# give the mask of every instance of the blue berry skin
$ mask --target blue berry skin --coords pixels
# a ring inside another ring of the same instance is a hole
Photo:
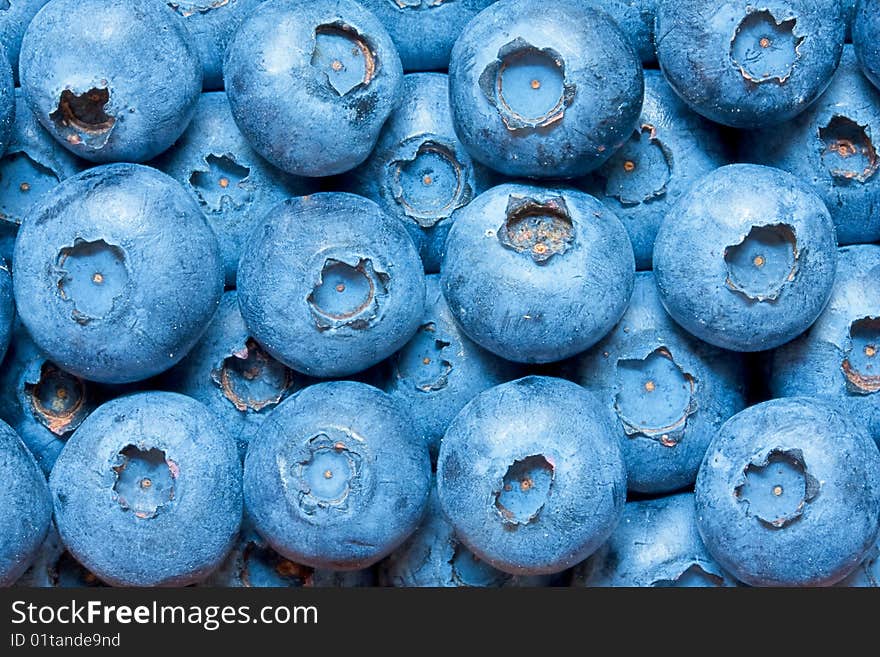
[[[238,293],[241,312],[252,336],[276,359],[299,372],[318,377],[342,377],[367,369],[403,347],[417,331],[423,317],[425,288],[422,265],[413,242],[400,222],[384,213],[374,202],[352,194],[331,192],[286,200],[269,211],[243,250],[238,275]]]
[[[595,554],[576,568],[572,581],[573,586],[594,587],[726,587],[737,586],[737,582],[717,564],[705,547],[697,529],[693,493],[682,493],[650,500],[629,502],[625,506],[621,520],[612,536]]]
[[[15,239],[19,226],[33,204],[61,181],[81,171],[84,167],[84,163],[58,144],[36,120],[26,103],[20,88],[15,90],[15,119],[6,152],[0,159],[0,256],[11,264]]]
[[[857,245],[840,249],[836,279],[828,305],[807,333],[773,352],[769,388],[774,397],[811,396],[830,396],[846,400],[851,417],[866,422],[872,436],[880,445],[880,334],[880,297],[876,285],[880,271],[880,245]]]
[[[422,323],[414,337],[384,364],[380,387],[409,409],[417,434],[422,437],[434,456],[438,453],[440,442],[449,424],[463,407],[481,391],[522,375],[521,368],[484,350],[466,336],[455,321],[441,291],[439,275],[431,275],[426,278],[426,303]]]
[[[404,76],[400,103],[383,128],[376,147],[367,161],[349,174],[346,187],[377,202],[387,213],[399,219],[405,226],[419,249],[426,273],[439,272],[445,241],[450,228],[462,209],[476,196],[491,186],[491,174],[481,165],[473,161],[455,134],[448,98],[448,77],[443,73],[417,73]]]
[[[839,244],[863,243],[880,240],[880,227],[875,217],[875,209],[880,203],[880,166],[874,140],[880,132],[880,92],[870,84],[860,72],[851,47],[847,46],[831,85],[815,104],[796,118],[780,126],[741,133],[740,154],[745,160],[775,167],[788,171],[809,184],[825,203],[833,218]]]
[[[655,39],[660,67],[673,88],[695,111],[718,123],[744,129],[765,127],[791,119],[815,101],[828,85],[838,64],[844,44],[846,22],[841,3],[824,0],[771,0],[757,4],[749,0],[731,0],[721,4],[705,0],[659,0],[656,12]]]
[[[400,61],[390,36],[375,16],[352,0],[269,0],[258,7],[242,24],[230,43],[224,67],[226,89],[236,123],[255,149],[270,162],[289,173],[305,176],[328,176],[348,171],[365,161],[376,142],[382,126],[398,101],[403,77]]]
[[[75,154],[93,162],[145,162],[168,148],[183,132],[191,118],[202,86],[202,65],[182,18],[164,3],[156,0],[52,0],[35,17],[25,34],[21,50],[21,84],[29,106],[39,121],[59,143]]]
[[[268,417],[250,443],[245,463],[244,486],[246,508],[258,531],[276,551],[296,563],[322,569],[357,570],[371,566],[394,550],[416,529],[427,504],[432,469],[427,448],[415,435],[410,417],[401,404],[374,387],[351,381],[336,381],[309,386],[280,404]]]
[[[11,342],[0,371],[0,418],[15,430],[47,476],[69,436],[96,407],[104,396],[98,386],[66,372],[50,361],[40,352],[22,325],[17,321],[13,328]]]
[[[491,5],[466,26],[453,48],[449,69],[451,106],[457,135],[476,160],[505,175],[544,178],[570,178],[582,176],[601,165],[628,139],[636,125],[643,97],[643,78],[638,56],[616,23],[603,12],[584,6],[580,0],[559,0],[551,4],[522,0],[502,0]]]
[[[12,333],[13,323],[15,316],[15,308],[13,294],[13,280],[8,265],[0,258],[0,360],[6,352],[10,342]]]
[[[658,229],[670,207],[691,187],[695,180],[730,162],[722,134],[718,127],[690,110],[672,90],[658,71],[645,70],[645,96],[639,125],[622,148],[589,177],[584,180],[583,189],[600,199],[618,216],[630,236],[638,270],[651,269],[653,245]]]
[[[706,546],[718,562],[740,580],[752,586],[812,586],[833,584],[854,570],[877,540],[880,523],[877,512],[880,501],[880,453],[862,424],[849,417],[840,405],[814,398],[801,397],[774,400],[749,407],[726,422],[707,451],[696,482],[697,525]]]
[[[736,351],[748,352],[772,349],[800,335],[818,318],[830,295],[837,261],[835,230],[828,209],[806,182],[778,169],[756,165],[728,165],[702,178],[671,208],[659,230],[653,254],[654,271],[661,299],[669,314],[690,333],[711,344]]]
[[[437,468],[437,480],[441,505],[460,540],[480,559],[498,569],[517,575],[537,575],[558,572],[584,560],[610,536],[623,510],[626,492],[626,473],[608,410],[597,398],[574,383],[555,378],[531,376],[492,388],[472,400],[452,422],[441,444]]]
[[[307,194],[313,186],[307,181],[282,172],[268,163],[251,148],[233,120],[225,93],[202,93],[190,126],[176,144],[151,164],[176,179],[196,200],[217,237],[223,261],[227,286],[234,286],[241,248],[259,220],[271,207],[288,197]]]
[[[442,512],[436,486],[432,486],[427,510],[419,528],[406,543],[388,557],[380,566],[380,581],[382,585],[398,587],[479,587],[483,588],[560,586],[564,583],[561,574],[528,576],[524,575],[513,575],[497,569],[482,561],[457,539],[452,526]]]
[[[239,310],[237,292],[229,291],[223,295],[217,313],[201,339],[182,361],[163,375],[162,386],[166,389],[187,395],[202,402],[216,414],[227,431],[236,441],[242,460],[250,439],[270,412],[279,402],[304,385],[307,379],[269,356],[249,334]]]
[[[376,585],[376,576],[374,570],[370,568],[361,570],[343,571],[318,570],[290,561],[273,550],[265,539],[258,534],[249,518],[245,515],[239,537],[234,547],[220,568],[205,581],[205,586],[238,588],[247,587],[257,588],[272,587],[331,587],[335,588],[368,587]]]
[[[855,53],[862,70],[865,75],[876,87],[880,87],[880,3],[876,0],[858,0],[853,16],[852,29],[852,36]]]
[[[196,204],[175,181],[154,169],[134,164],[115,164],[90,169],[59,184],[32,207],[16,239],[14,288],[18,314],[39,348],[56,364],[79,377],[104,383],[125,383],[146,379],[175,365],[199,339],[217,308],[223,289],[223,271],[216,240]]]
[[[872,588],[880,586],[880,540],[869,551],[866,557],[858,567],[851,573],[837,584],[837,586],[844,587]]]
[[[624,312],[632,292],[635,268],[631,245],[624,228],[613,212],[589,195],[576,190],[507,184],[492,188],[463,208],[449,233],[442,268],[443,293],[463,331],[480,346],[512,362],[543,363],[564,359],[591,347],[615,325]]]
[[[620,322],[600,343],[576,359],[574,380],[595,394],[615,415],[615,430],[627,469],[627,483],[630,491],[653,494],[671,492],[693,484],[705,451],[720,426],[746,406],[746,372],[741,356],[717,348],[693,338],[670,318],[659,300],[653,275],[649,272],[637,273],[634,291],[629,307]]]
[[[48,588],[71,588],[102,587],[106,586],[96,576],[84,567],[69,553],[61,540],[53,521],[42,544],[30,567],[15,583],[15,587]]]
[[[0,43],[4,48],[16,82],[18,82],[19,60],[19,53],[25,30],[38,11],[46,4],[49,0],[1,0],[0,5]]]
[[[4,51],[2,43],[0,41],[0,156],[4,153],[9,143],[15,119],[16,111],[15,90],[11,68],[3,55]]]
[[[185,24],[197,50],[203,69],[203,89],[207,91],[219,90],[223,88],[223,61],[227,47],[240,23],[257,8],[265,0],[158,0],[168,6],[185,19]]]
[[[0,587],[10,586],[24,573],[38,553],[50,525],[52,509],[46,482],[39,467],[14,431],[4,423],[0,422],[0,479],[4,483],[0,491],[0,526],[4,527],[0,535]]]
[[[481,11],[496,0],[359,0],[360,4],[372,12],[383,24],[392,38],[399,54],[405,72],[447,70],[453,44],[469,22]]]
[[[200,581],[218,567],[231,548],[240,526],[242,511],[241,469],[235,445],[213,414],[203,404],[180,394],[153,391],[125,396],[106,403],[89,416],[68,441],[56,463],[49,480],[58,530],[71,555],[107,584],[119,586],[181,586]]]
[[[657,60],[654,45],[654,20],[655,8],[658,0],[582,0],[588,5],[604,11],[614,20],[628,39],[645,66],[656,65]]]

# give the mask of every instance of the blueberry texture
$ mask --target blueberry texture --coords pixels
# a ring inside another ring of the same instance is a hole
[[[721,168],[703,178],[673,206],[660,228],[653,253],[654,270],[662,302],[672,317],[694,336],[717,346],[738,351],[756,351],[774,348],[796,337],[809,327],[823,309],[829,297],[834,278],[837,254],[833,222],[824,204],[808,184],[783,171],[758,165],[732,165]]]
[[[15,314],[15,310],[13,294],[13,284],[11,275],[7,264],[0,258],[0,360],[5,353],[10,342]]]
[[[76,559],[106,583],[123,586],[182,586],[201,580],[222,563],[238,531],[242,514],[241,469],[234,444],[205,405],[182,395],[162,392],[146,392],[123,397],[106,403],[89,416],[69,440],[58,459],[50,477],[57,528],[65,544]]]
[[[16,113],[16,104],[14,90],[14,85],[11,68],[5,58],[2,42],[0,42],[0,156],[5,151],[8,145],[12,131]]]
[[[227,47],[240,23],[265,0],[161,0],[185,19],[186,26],[198,53],[203,69],[203,89],[208,90],[223,89],[223,61]]]
[[[697,529],[695,514],[694,497],[690,492],[651,500],[630,502],[625,505],[621,520],[612,536],[597,552],[575,570],[573,585],[591,587],[712,587],[736,586],[737,582],[717,564],[705,547]]]
[[[222,293],[222,267],[215,237],[194,202],[174,180],[153,169],[135,164],[115,164],[90,169],[59,184],[32,207],[16,241],[14,288],[18,313],[39,348],[54,362],[76,376],[105,383],[122,383],[145,379],[176,364],[196,342],[212,318]]]
[[[673,203],[700,177],[729,162],[722,135],[718,127],[691,111],[672,90],[658,71],[646,70],[645,75],[645,97],[639,125],[624,145],[584,182],[584,189],[604,202],[620,219],[630,236],[638,270],[651,269],[653,244],[660,224]]]
[[[418,248],[426,271],[432,273],[439,271],[445,241],[451,226],[462,208],[491,185],[488,170],[473,161],[455,134],[448,98],[448,77],[438,73],[418,73],[404,76],[400,103],[385,125],[373,152],[363,165],[350,173],[345,183],[348,188],[377,202],[386,212],[400,220],[406,227]]]
[[[792,118],[809,106],[827,87],[838,64],[844,44],[846,21],[841,3],[824,0],[768,0],[759,4],[748,0],[730,0],[720,4],[711,0],[659,0],[656,12],[655,40],[660,67],[675,91],[696,111],[714,121],[738,128],[762,127]]]
[[[770,389],[775,397],[809,396],[831,396],[846,400],[849,415],[866,423],[875,440],[880,444],[880,329],[880,292],[876,289],[880,273],[880,245],[857,245],[839,250],[838,269],[830,300],[824,311],[806,334],[776,350],[773,354]]]
[[[235,121],[256,150],[278,167],[293,174],[308,176],[325,176],[341,173],[357,166],[366,159],[376,142],[383,124],[397,103],[402,81],[402,67],[391,37],[375,16],[352,0],[269,0],[258,7],[242,24],[230,43],[224,68],[226,88]]]
[[[859,63],[865,75],[875,86],[880,87],[880,3],[876,0],[859,0],[854,13],[852,27],[852,36],[855,52]]]
[[[25,30],[38,11],[46,4],[49,0],[0,0],[0,42],[11,65],[14,78],[18,82],[19,60],[19,53]]]
[[[649,271],[637,274],[632,300],[622,319],[607,337],[576,360],[575,380],[596,395],[616,416],[616,432],[627,469],[627,483],[630,490],[643,493],[660,493],[678,490],[693,483],[706,449],[722,423],[746,406],[746,371],[741,357],[694,339],[669,317],[659,300],[653,275]]]
[[[0,370],[0,417],[14,429],[31,452],[47,477],[66,441],[104,396],[98,386],[66,372],[45,357],[34,344],[24,327],[16,322],[7,354]]]
[[[27,105],[21,90],[17,89],[15,95],[15,119],[6,152],[0,159],[0,255],[11,264],[15,238],[20,224],[33,204],[61,181],[82,171],[84,163],[58,144],[37,121]]]
[[[535,363],[558,361],[589,348],[608,332],[621,317],[632,293],[634,272],[632,248],[623,226],[613,213],[593,197],[575,190],[507,184],[492,188],[463,208],[449,233],[442,268],[442,290],[452,312],[466,334],[479,345],[511,361]]]
[[[609,413],[597,398],[575,384],[559,379],[532,376],[491,388],[471,401],[451,424],[441,444],[437,468],[437,479],[441,505],[460,540],[482,560],[496,568],[512,574],[533,575],[559,572],[585,559],[609,537],[621,514],[625,500],[626,474]]]
[[[104,583],[83,566],[68,552],[61,539],[53,521],[42,544],[30,567],[14,584],[18,587],[61,588],[105,587]]]
[[[22,43],[20,76],[22,87],[29,106],[41,124],[65,147],[77,155],[94,162],[130,161],[141,162],[151,159],[170,146],[182,134],[192,115],[202,84],[201,63],[181,17],[162,2],[153,0],[52,0],[38,14],[29,26]]]
[[[416,438],[406,410],[388,395],[370,386],[353,382],[331,382],[307,387],[281,404],[264,422],[250,444],[245,464],[244,489],[247,510],[259,532],[276,551],[293,561],[317,568],[349,570],[366,568],[386,556],[415,531],[427,503],[431,468],[427,447]]]
[[[51,521],[51,503],[45,480],[38,466],[13,430],[4,423],[0,422],[0,479],[4,483],[0,490],[0,525],[4,530],[0,534],[0,587],[9,586],[23,574],[39,551]]]
[[[236,441],[242,459],[250,439],[272,408],[304,384],[305,378],[271,357],[250,335],[241,316],[236,291],[224,293],[217,313],[200,341],[179,364],[167,371],[163,377],[164,386],[173,391],[188,395],[202,402],[217,414],[226,430]]]
[[[417,435],[421,436],[434,456],[438,452],[441,439],[451,421],[470,400],[483,390],[519,376],[521,368],[486,351],[470,340],[459,328],[441,292],[439,276],[427,276],[425,311],[421,325],[413,338],[384,365],[381,387],[408,408],[413,420]]]
[[[403,226],[371,201],[352,194],[329,192],[288,200],[270,210],[243,250],[238,275],[238,295],[242,314],[251,334],[269,354],[297,371],[320,377],[345,376],[373,366],[405,345],[421,324],[424,302],[424,277],[416,249]]]
[[[383,23],[398,50],[404,71],[426,71],[447,69],[453,44],[466,25],[481,11],[496,0],[359,0],[360,4],[370,10]]]
[[[880,206],[880,162],[875,141],[880,133],[880,93],[860,73],[851,47],[847,46],[831,85],[815,104],[796,118],[782,125],[766,129],[743,132],[741,154],[746,160],[785,169],[809,184],[825,203],[834,221],[839,244],[861,243],[880,240],[880,224],[876,219],[876,207]]]
[[[856,568],[877,539],[880,522],[877,511],[880,500],[880,453],[862,425],[851,418],[835,403],[803,397],[773,400],[749,408],[730,419],[719,432],[707,452],[696,483],[697,523],[705,544],[717,561],[741,581],[754,586],[809,586],[834,584]]]
[[[262,216],[273,206],[286,198],[307,193],[312,186],[304,180],[282,172],[268,163],[251,148],[233,120],[225,93],[207,93],[200,97],[192,122],[179,140],[152,164],[178,181],[198,203],[217,237],[221,252],[227,286],[234,286],[242,246]]]
[[[869,588],[880,587],[880,540],[868,551],[867,556],[855,570],[837,584],[838,586],[845,587],[850,587]]]
[[[419,528],[404,545],[389,556],[381,565],[380,575],[382,585],[405,587],[528,587],[561,585],[563,578],[559,575],[539,575],[535,576],[513,575],[497,569],[475,556],[456,536],[452,526],[443,514],[436,487],[433,485],[427,510]]]
[[[655,65],[657,60],[654,45],[654,17],[657,0],[581,0],[586,4],[606,12],[617,24],[637,53],[644,65]]]
[[[628,139],[636,125],[643,97],[643,78],[636,53],[616,24],[604,13],[585,6],[578,0],[560,0],[551,4],[520,0],[503,0],[490,6],[466,26],[453,49],[449,69],[451,101],[455,128],[461,140],[476,160],[506,175],[545,178],[566,178],[582,176],[600,165]]]

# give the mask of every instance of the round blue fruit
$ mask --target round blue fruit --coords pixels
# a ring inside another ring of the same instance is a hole
[[[272,548],[295,563],[323,569],[358,570],[374,564],[398,547],[417,527],[426,506],[430,484],[431,468],[427,446],[416,436],[406,410],[399,403],[376,388],[361,383],[342,381],[309,386],[279,405],[263,423],[250,444],[245,463],[244,488],[247,511],[260,534],[267,539]]]
[[[241,468],[234,443],[220,425],[217,418],[203,404],[182,395],[162,392],[144,392],[109,401],[90,415],[70,438],[58,458],[50,478],[56,521],[61,538],[75,558],[102,580],[116,586],[182,586],[199,581],[216,569],[233,545],[242,517]]]
[[[727,165],[702,178],[671,208],[659,230],[653,254],[654,271],[661,299],[669,314],[690,333],[711,344],[736,351],[758,351],[774,348],[798,336],[814,322],[828,301],[834,279],[837,257],[834,227],[828,209],[806,182],[778,169],[755,165]]]
[[[450,426],[442,442],[437,467],[437,481],[442,508],[460,540],[481,560],[500,570],[518,575],[538,575],[559,572],[587,558],[610,536],[622,512],[626,494],[626,473],[608,410],[592,394],[573,383],[561,379],[531,376],[498,386],[479,395],[463,409]]]
[[[2,43],[0,41],[0,156],[4,153],[9,143],[15,119],[16,111],[15,88],[11,69],[6,58]]]
[[[39,348],[63,369],[83,378],[106,383],[123,383],[145,379],[169,368],[183,358],[205,330],[218,305],[223,288],[222,265],[215,237],[196,204],[174,180],[152,168],[132,164],[115,164],[90,169],[59,184],[32,207],[16,239],[14,288],[18,314]]]
[[[880,87],[880,3],[875,0],[859,0],[853,16],[852,31],[852,37],[855,53],[862,70],[865,75],[876,87]]]
[[[592,196],[571,189],[505,184],[488,190],[462,209],[448,236],[442,268],[443,293],[452,312],[464,332],[480,346],[508,360],[529,363],[551,362],[567,358],[592,346],[611,329],[621,317],[632,293],[634,274],[632,247],[623,226],[613,213]]]
[[[697,524],[706,546],[719,563],[741,581],[753,586],[813,586],[834,584],[856,568],[877,539],[880,523],[877,512],[880,501],[880,453],[862,424],[849,417],[841,405],[813,398],[801,397],[775,400],[752,406],[733,417],[722,427],[707,452],[696,483]]]

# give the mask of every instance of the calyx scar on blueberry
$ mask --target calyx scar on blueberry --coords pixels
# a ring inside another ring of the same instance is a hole
[[[865,317],[852,322],[849,331],[849,338],[844,360],[840,363],[842,371],[847,381],[847,388],[850,393],[861,395],[871,394],[880,390],[880,317]]]
[[[528,254],[537,264],[543,264],[554,256],[564,254],[574,241],[573,225],[569,211],[563,197],[557,196],[542,200],[511,195],[508,200],[504,222],[497,231],[497,237],[502,245],[519,253]]]
[[[799,253],[795,232],[792,226],[780,223],[767,225],[754,225],[746,236],[738,243],[729,246],[725,249],[724,258],[727,268],[726,284],[730,290],[756,302],[773,302],[779,297],[786,285],[794,280],[797,274]]]
[[[504,523],[511,526],[528,524],[538,518],[549,497],[555,473],[553,464],[543,455],[537,454],[512,462],[502,480],[500,488],[495,493],[495,508]]]
[[[71,318],[82,325],[103,318],[113,309],[115,301],[122,295],[128,283],[128,274],[125,251],[120,247],[109,243],[102,239],[91,241],[76,237],[72,246],[63,247],[57,256],[56,267],[58,294],[63,301],[72,304]]]
[[[110,90],[106,86],[92,88],[80,95],[68,88],[61,92],[57,108],[49,117],[66,140],[72,144],[84,143],[91,148],[98,150],[105,145],[116,122],[116,118],[106,112],[106,107],[110,100]]]
[[[436,323],[430,322],[421,326],[416,334],[404,348],[395,357],[397,378],[407,380],[419,391],[428,393],[444,389],[447,385],[449,376],[453,369],[453,365],[449,358],[453,357],[446,351],[451,345],[451,339],[437,333]]]
[[[322,509],[336,509],[341,511],[349,509],[349,497],[355,486],[360,475],[362,464],[362,457],[353,444],[353,439],[331,438],[325,434],[318,434],[308,441],[309,456],[295,466],[299,485],[298,504],[305,514],[311,515]]]
[[[605,180],[605,195],[615,198],[624,206],[632,206],[650,202],[665,195],[671,174],[673,157],[671,153],[658,137],[655,127],[650,124],[643,124],[611,159],[600,168],[598,175]]]
[[[730,56],[733,63],[747,82],[753,84],[772,82],[780,85],[786,83],[794,71],[800,55],[799,49],[805,37],[796,35],[797,17],[777,20],[769,10],[757,10],[750,8],[737,27],[731,40]]]
[[[368,86],[376,75],[378,68],[376,55],[365,38],[352,27],[340,21],[318,26],[315,30],[315,43],[310,65],[325,77],[333,91],[340,96],[344,96],[356,89]]]
[[[293,383],[293,371],[273,358],[252,338],[248,338],[244,346],[224,359],[220,365],[211,372],[211,378],[221,389],[226,399],[242,412],[251,411],[258,412],[279,403]]]
[[[494,106],[505,125],[511,131],[551,127],[562,120],[566,110],[573,102],[577,87],[566,79],[564,58],[552,48],[537,48],[519,37],[500,48],[496,59],[485,68],[479,79],[479,85],[490,104]]]
[[[818,129],[818,136],[822,144],[822,161],[831,176],[838,182],[854,181],[860,183],[865,183],[874,175],[880,165],[875,147],[869,135],[869,125],[861,125],[849,118],[841,115],[834,115],[825,126]]]
[[[116,479],[113,488],[116,501],[124,510],[132,512],[137,518],[148,519],[156,517],[164,507],[174,499],[176,481],[179,476],[179,468],[175,462],[167,458],[166,453],[159,448],[134,445],[130,444],[118,452],[116,464],[112,468],[116,475]]]
[[[352,258],[350,262],[332,257],[325,260],[317,282],[307,299],[318,329],[322,331],[346,327],[357,330],[368,328],[379,319],[381,311],[380,300],[386,296],[390,278],[388,274],[377,269],[370,258]]]
[[[225,203],[230,203],[236,208],[241,207],[250,201],[251,187],[249,179],[250,173],[250,168],[237,162],[235,156],[228,154],[219,155],[211,153],[206,155],[204,159],[204,167],[192,171],[189,180],[189,185],[195,192],[201,204],[214,212],[222,211]]]
[[[35,382],[25,383],[24,390],[35,418],[52,433],[59,436],[68,434],[77,428],[86,416],[85,402],[87,393],[85,383],[77,377],[62,370],[48,360],[41,364],[39,379]]]
[[[820,482],[809,472],[801,450],[774,448],[762,456],[758,455],[744,468],[740,482],[733,491],[738,501],[744,505],[747,514],[753,516],[764,525],[776,529],[782,529],[799,519],[803,514],[807,505],[818,496],[820,489]]]

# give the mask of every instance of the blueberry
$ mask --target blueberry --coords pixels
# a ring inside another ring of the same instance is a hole
[[[598,167],[628,139],[636,125],[642,103],[643,79],[636,53],[616,24],[603,12],[584,6],[580,0],[558,0],[550,4],[523,0],[504,0],[491,5],[466,26],[453,49],[449,69],[451,102],[455,127],[460,138],[475,159],[502,173],[513,176],[568,178],[581,176]]]
[[[0,255],[11,264],[15,238],[19,226],[32,205],[61,181],[81,171],[84,167],[83,162],[59,145],[36,120],[19,88],[15,90],[15,120],[6,152],[0,159]]]
[[[684,493],[650,500],[629,502],[625,505],[621,521],[609,540],[592,556],[575,570],[573,585],[591,587],[721,587],[737,586],[737,582],[717,564],[705,547],[697,529],[693,493]]]
[[[5,57],[2,42],[0,42],[0,156],[4,153],[9,143],[12,132],[16,114],[16,104],[14,91],[15,91],[11,69]]]
[[[31,208],[16,240],[14,288],[18,313],[38,347],[63,369],[79,377],[110,384],[143,380],[176,364],[196,342],[212,318],[222,293],[222,267],[215,237],[194,202],[174,180],[152,168],[132,164],[116,164],[93,168],[66,180],[47,193]]]
[[[488,190],[462,209],[448,236],[442,268],[443,292],[452,312],[466,334],[479,345],[511,361],[537,363],[560,360],[589,348],[611,329],[624,312],[633,288],[634,263],[631,245],[620,220],[595,198],[575,190],[506,184]]]
[[[645,66],[656,65],[656,55],[654,45],[654,21],[655,7],[658,0],[585,0],[588,5],[604,11],[615,21],[628,39],[640,58]]]
[[[98,386],[66,372],[45,357],[34,344],[24,327],[16,322],[8,352],[0,370],[0,417],[14,429],[31,452],[47,477],[68,437],[96,407],[103,395]]]
[[[473,399],[454,420],[442,440],[437,468],[437,480],[441,505],[461,541],[481,560],[510,574],[533,575],[559,572],[585,559],[608,538],[619,519],[625,501],[626,473],[608,410],[590,393],[573,383],[559,379],[531,376],[492,388]]]
[[[876,0],[859,0],[853,14],[852,31],[852,37],[856,56],[863,72],[875,86],[880,87],[880,34],[880,3]]]
[[[0,527],[4,528],[0,534],[0,587],[9,586],[23,574],[37,554],[45,537],[51,521],[51,501],[44,477],[37,464],[14,431],[4,423],[0,422],[0,481],[4,482],[0,490]]]
[[[692,338],[669,317],[659,300],[653,275],[649,271],[637,274],[633,296],[627,312],[608,336],[576,360],[575,380],[592,392],[616,415],[616,432],[627,469],[627,482],[630,490],[643,493],[671,492],[693,484],[706,448],[723,422],[746,406],[746,371],[741,357]]]
[[[387,29],[397,48],[405,71],[421,71],[442,70],[448,68],[451,50],[457,37],[472,18],[496,0],[359,0],[359,3],[374,13]]]
[[[803,397],[773,400],[746,409],[726,422],[708,449],[696,483],[697,524],[705,544],[717,561],[737,578],[753,586],[809,586],[834,584],[857,566],[877,539],[880,522],[877,512],[880,501],[880,453],[862,425],[849,417],[838,405],[817,399]]]
[[[375,144],[383,124],[397,102],[402,81],[402,67],[391,37],[375,16],[352,0],[270,0],[260,5],[242,24],[230,43],[224,67],[225,84],[235,121],[256,150],[273,164],[290,173],[307,176],[327,176],[350,170],[365,160]]]
[[[772,355],[772,372],[769,385],[774,397],[809,396],[831,396],[847,400],[849,415],[866,423],[874,439],[880,443],[880,334],[880,294],[875,287],[880,276],[880,245],[860,245],[840,249],[836,279],[828,305],[809,331],[797,339],[777,349]]]
[[[352,194],[331,192],[287,200],[271,209],[244,248],[238,274],[238,295],[242,314],[251,334],[269,354],[297,371],[320,377],[343,376],[356,373],[380,362],[400,348],[415,334],[423,318],[424,278],[416,249],[403,226],[371,201]]]
[[[203,89],[208,90],[223,89],[223,76],[222,72],[223,60],[227,47],[240,23],[265,0],[164,0],[166,4],[183,18],[196,48],[203,68]]]
[[[743,132],[741,154],[747,160],[784,169],[809,184],[825,202],[835,224],[838,242],[844,244],[868,242],[880,239],[880,226],[874,218],[874,209],[880,202],[880,165],[873,137],[880,134],[880,93],[860,73],[851,47],[847,46],[831,85],[815,104],[796,119],[772,128]]]
[[[757,4],[750,0],[730,0],[722,4],[709,0],[659,0],[656,12],[655,33],[658,60],[665,76],[677,93],[696,111],[714,121],[738,128],[765,127],[794,117],[817,99],[830,82],[843,48],[846,23],[841,3],[824,0],[774,0]]]
[[[77,561],[66,549],[53,522],[31,566],[14,584],[18,587],[66,588],[103,587],[104,583]]]
[[[383,369],[380,387],[409,409],[417,435],[421,436],[434,456],[438,452],[441,439],[449,424],[467,402],[484,390],[520,375],[520,368],[485,351],[462,333],[441,293],[439,275],[427,276],[425,311],[421,326],[406,346],[391,357]]]
[[[639,125],[621,149],[584,181],[584,189],[601,200],[620,218],[631,239],[638,269],[650,269],[653,245],[658,229],[670,207],[700,177],[729,162],[721,132],[718,127],[692,112],[675,94],[658,71],[646,70],[645,75],[645,97]]]
[[[279,171],[252,150],[233,120],[225,93],[208,93],[201,96],[191,123],[181,138],[151,164],[174,178],[195,198],[217,236],[223,260],[227,285],[234,286],[241,247],[262,215],[273,206],[286,198],[307,193],[312,186],[306,181]]]
[[[662,302],[672,317],[694,336],[717,346],[738,351],[756,351],[774,348],[794,338],[807,329],[823,309],[831,293],[836,263],[836,243],[833,222],[824,204],[808,184],[783,171],[758,165],[730,165],[719,169],[699,180],[670,210],[660,228],[653,253],[654,270]]]
[[[11,339],[15,309],[13,295],[13,281],[7,264],[0,258],[0,360],[6,352]]]
[[[265,539],[258,534],[251,521],[245,516],[239,538],[235,546],[219,569],[207,579],[204,585],[218,587],[252,587],[256,588],[269,587],[369,587],[375,584],[376,578],[373,569],[346,571],[318,570],[290,561],[273,550]]]
[[[154,157],[167,148],[181,135],[191,118],[202,84],[201,62],[182,18],[163,2],[152,0],[51,0],[35,17],[26,31],[21,48],[21,84],[28,104],[40,123],[68,150],[93,162],[129,161],[142,162]]]
[[[7,58],[11,65],[14,78],[18,82],[19,60],[19,52],[23,36],[28,25],[36,14],[48,0],[0,0],[0,43],[5,49]]]
[[[242,512],[241,469],[233,441],[220,426],[216,417],[202,404],[183,395],[161,392],[144,392],[109,401],[93,412],[71,436],[58,458],[50,478],[56,521],[61,538],[74,557],[103,581],[120,586],[180,586],[199,581],[220,565],[233,543],[240,524]]]
[[[463,207],[491,185],[488,171],[473,161],[455,134],[448,99],[448,79],[446,75],[434,73],[418,73],[404,76],[401,100],[396,110],[385,124],[376,147],[367,161],[351,173],[345,184],[348,188],[377,202],[387,212],[403,222],[419,249],[426,272],[433,273],[439,271],[445,240],[450,227]]]
[[[187,395],[202,402],[218,415],[227,431],[235,438],[240,454],[243,459],[249,441],[267,415],[280,402],[304,384],[305,378],[274,359],[250,336],[241,316],[236,291],[224,293],[217,313],[200,341],[180,363],[165,373],[163,383],[167,389]]]
[[[327,382],[308,387],[281,403],[268,417],[250,443],[245,463],[244,488],[246,507],[257,528],[275,550],[292,561],[316,568],[349,570],[367,568],[389,554],[415,530],[425,509],[430,483],[430,461],[427,448],[415,435],[406,410],[396,401],[376,388],[357,382]]]
[[[380,573],[383,585],[399,587],[529,587],[562,585],[561,575],[547,575],[529,576],[513,575],[497,569],[476,557],[468,548],[457,539],[452,526],[442,512],[436,486],[432,486],[428,507],[419,529],[409,538],[407,542],[382,562]]]

